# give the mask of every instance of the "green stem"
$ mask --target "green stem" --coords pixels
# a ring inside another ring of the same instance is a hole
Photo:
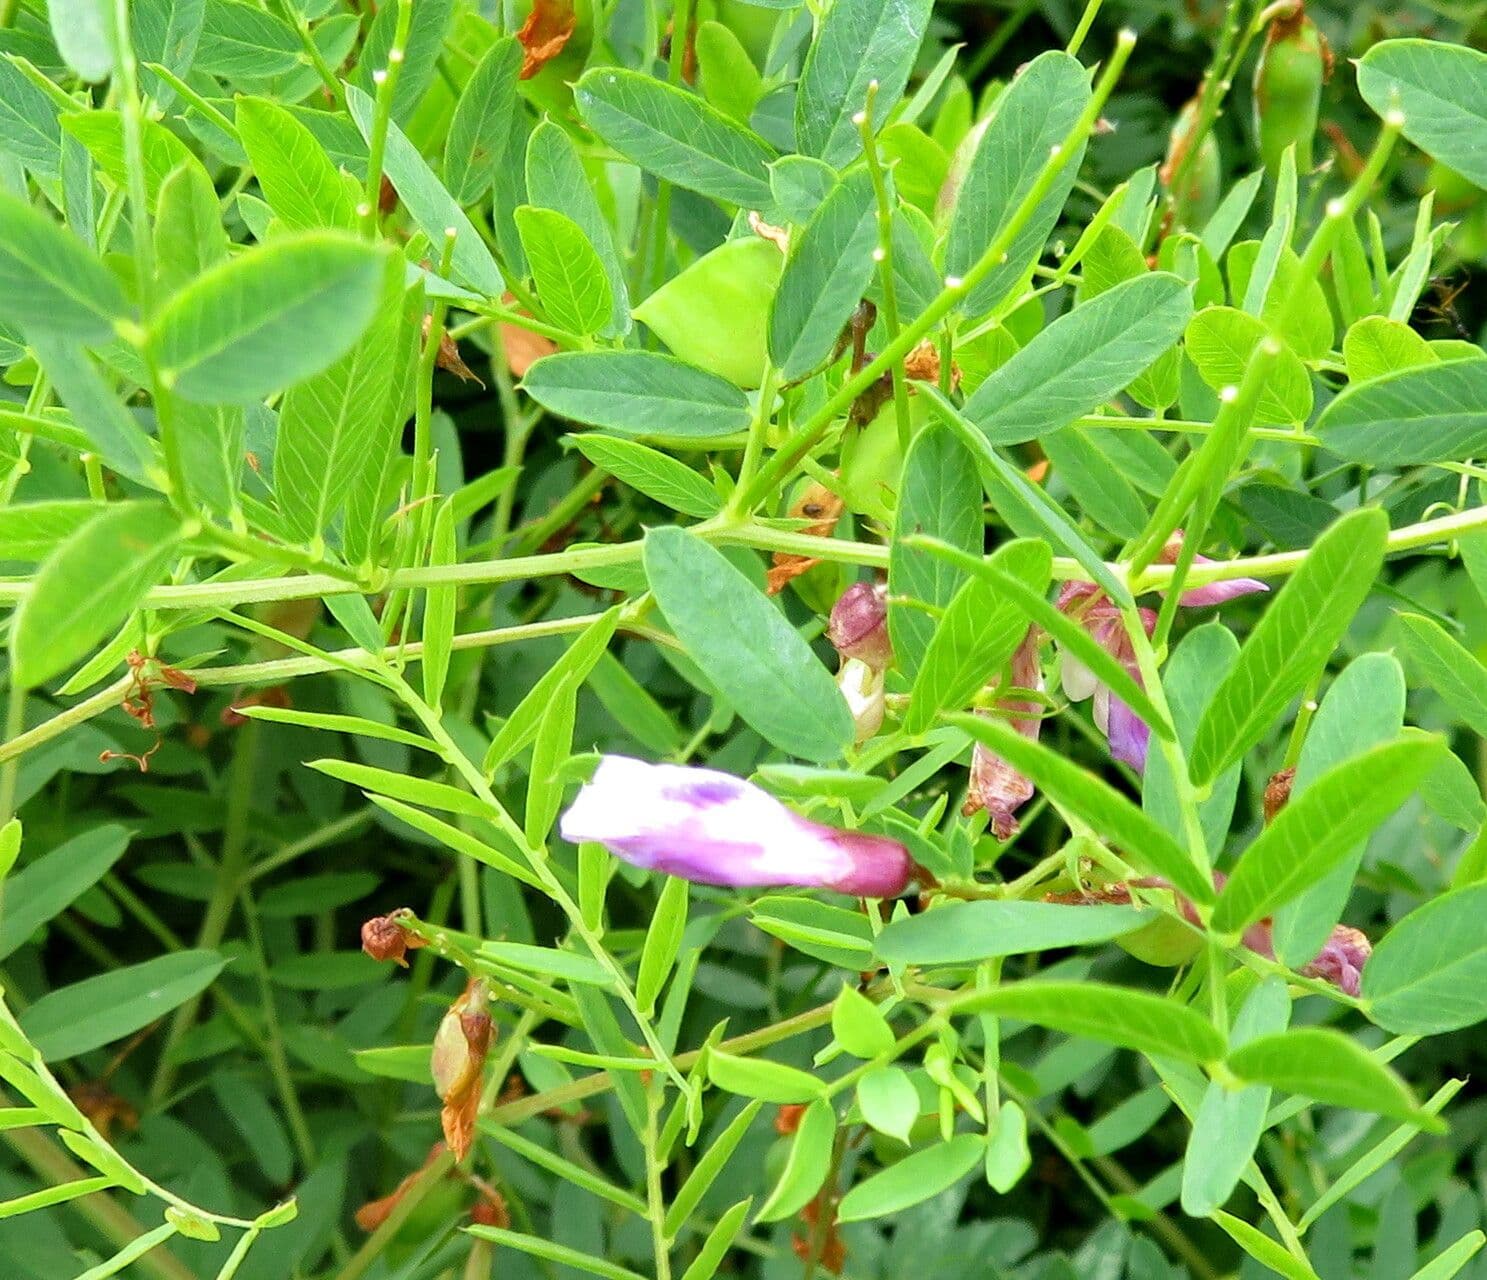
[[[1022,230],[1092,130],[1129,57],[1137,37],[1129,30],[1120,32],[1115,47],[1085,109],[1009,219],[964,277],[951,280],[924,312],[832,396],[803,423],[755,479],[741,501],[744,508],[752,511],[765,496],[776,491],[790,471],[808,454],[837,417],[882,375],[905,357],[915,346],[958,306],[988,275],[997,270]]]
[[[223,941],[248,865],[251,830],[251,815],[260,725],[252,721],[238,729],[228,782],[223,843],[212,894],[198,932],[196,947],[207,950],[214,949]],[[172,1017],[161,1051],[150,1093],[151,1102],[158,1105],[170,1091],[175,1077],[174,1051],[196,1019],[203,997],[199,994],[178,1007]]]
[[[876,255],[883,300],[883,321],[890,344],[899,336],[900,328],[894,271],[892,221],[893,208],[873,129],[874,109],[878,88],[877,80],[869,84],[865,108],[860,117],[860,127],[868,169],[873,185],[877,210],[878,244]],[[899,447],[901,454],[908,451],[911,429],[905,372],[902,361],[897,361],[890,367]]]
[[[393,38],[387,56],[386,66],[372,71],[376,91],[373,122],[369,144],[369,159],[362,206],[359,210],[363,234],[369,238],[376,238],[378,233],[378,216],[385,151],[395,93],[401,75],[411,23],[413,0],[397,0],[397,14]]]
[[[650,1225],[657,1280],[671,1280],[672,1273],[669,1247],[665,1229],[666,1204],[661,1181],[664,1170],[664,1163],[659,1153],[659,1114],[664,1094],[664,1087],[659,1077],[653,1075],[646,1091],[646,1125],[642,1136],[644,1149],[646,1172],[646,1215]]]

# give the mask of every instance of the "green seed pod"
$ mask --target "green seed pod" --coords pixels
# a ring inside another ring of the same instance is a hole
[[[1323,83],[1331,76],[1332,58],[1330,47],[1299,1],[1292,12],[1272,21],[1254,75],[1255,129],[1263,162],[1270,175],[1276,174],[1286,147],[1294,144],[1297,173],[1308,173],[1313,167],[1313,147]]]
[[[1199,144],[1197,156],[1187,165],[1181,191],[1173,192],[1182,213],[1182,225],[1203,226],[1217,207],[1222,194],[1222,159],[1216,138],[1211,128],[1205,134]],[[1160,173],[1163,184],[1170,186],[1184,160],[1196,122],[1197,108],[1196,99],[1186,104],[1179,114],[1173,128],[1166,157]]]
[[[649,296],[634,312],[677,356],[746,388],[758,387],[767,361],[766,340],[769,309],[785,260],[775,244],[752,236],[729,241],[704,255]]]

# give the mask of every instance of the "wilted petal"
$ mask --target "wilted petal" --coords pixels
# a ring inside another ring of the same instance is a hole
[[[999,840],[1008,840],[1018,831],[1015,812],[1032,797],[1035,791],[1032,781],[984,745],[977,743],[973,751],[967,799],[962,811],[968,816],[982,809],[987,810],[992,831]],[[1031,627],[1011,659],[1011,677],[1015,687],[1041,692],[1044,686],[1038,655],[1039,634]],[[1035,741],[1039,738],[1042,722],[1038,704],[1023,699],[1007,699],[998,704],[1007,711],[1032,713],[1012,719],[1012,726],[1024,736]]]
[[[887,585],[859,582],[848,588],[837,601],[830,615],[827,637],[844,659],[858,659],[879,672],[892,663],[893,653],[887,626]]]
[[[631,864],[707,884],[734,887],[802,886],[823,887],[858,896],[891,897],[903,892],[911,874],[911,861],[904,845],[885,837],[839,830],[804,819],[759,788],[732,775],[700,767],[657,765],[613,754],[605,758],[560,821],[561,834],[569,842],[597,841]]]

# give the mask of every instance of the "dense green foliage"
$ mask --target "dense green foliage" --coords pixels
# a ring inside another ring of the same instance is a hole
[[[0,624],[7,708],[0,763],[0,1275],[28,1280],[514,1280],[847,1277],[1385,1280],[1485,1278],[1480,1026],[1487,1017],[1487,704],[1486,303],[1470,281],[1487,256],[1487,29],[1482,5],[1028,0],[608,0],[0,0]],[[715,770],[657,772],[614,756]]]

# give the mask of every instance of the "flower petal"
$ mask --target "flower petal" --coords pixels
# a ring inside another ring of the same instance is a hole
[[[1233,599],[1250,594],[1269,592],[1269,586],[1260,580],[1249,578],[1239,578],[1213,583],[1184,591],[1178,602],[1185,607],[1201,607],[1221,604]]]
[[[1149,729],[1124,702],[1103,690],[1108,695],[1108,705],[1106,729],[1112,755],[1139,772],[1144,772],[1149,744]]]
[[[622,756],[607,756],[559,822],[562,836],[571,842],[597,841],[631,864],[707,884],[734,887],[798,886],[823,887],[866,896],[893,896],[906,886],[913,866],[904,846],[888,838],[839,831],[800,817],[757,786],[723,772],[697,767],[652,764]]]

